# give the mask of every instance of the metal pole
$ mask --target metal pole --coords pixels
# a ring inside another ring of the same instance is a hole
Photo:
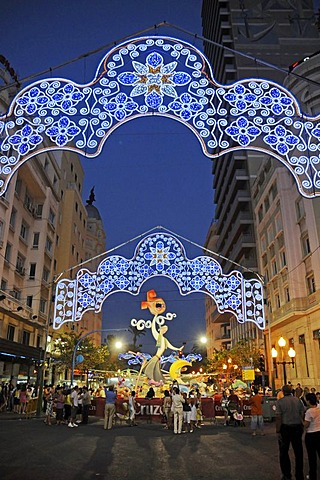
[[[269,352],[268,353],[268,357],[270,369],[271,385],[272,391],[272,395],[275,396],[275,388],[274,369],[274,363],[271,354],[272,349],[271,330],[271,325],[269,311],[268,309],[268,348]]]
[[[71,378],[71,387],[73,386],[74,378],[74,373],[76,357],[76,353],[79,346],[82,341],[88,336],[94,333],[98,332],[102,332],[121,331],[128,331],[128,329],[124,328],[120,329],[103,329],[93,330],[88,332],[81,337],[77,342],[74,348],[72,358]]]
[[[283,366],[283,371],[284,381],[284,385],[287,385],[287,381],[286,368],[286,362],[284,361],[282,362]]]
[[[54,286],[56,279],[54,276],[49,293],[49,301],[50,299],[47,321],[45,328],[45,339],[44,352],[42,362],[40,359],[39,374],[38,399],[37,405],[36,416],[38,417],[41,415],[43,396],[44,379],[45,363],[47,359],[47,350],[48,338],[50,322],[50,317],[52,309],[53,299],[53,292]]]

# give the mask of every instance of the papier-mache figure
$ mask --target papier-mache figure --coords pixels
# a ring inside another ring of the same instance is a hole
[[[148,309],[154,316],[151,325],[152,334],[156,341],[157,350],[154,356],[144,365],[143,370],[145,374],[149,379],[150,381],[160,385],[165,383],[165,379],[161,371],[160,362],[161,357],[167,348],[177,351],[181,351],[185,346],[177,347],[173,346],[164,336],[168,330],[168,327],[163,323],[167,318],[160,315],[165,312],[166,306],[165,302],[162,298],[158,298],[154,289],[147,292],[147,301],[141,302],[141,309]]]

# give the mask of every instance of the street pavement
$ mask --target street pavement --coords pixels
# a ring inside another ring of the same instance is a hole
[[[278,450],[274,424],[266,424],[265,436],[252,437],[248,421],[246,427],[224,427],[221,422],[215,425],[208,422],[201,428],[191,433],[176,435],[170,430],[165,430],[161,424],[141,422],[137,426],[117,425],[112,429],[105,431],[103,427],[103,420],[89,416],[89,424],[72,429],[62,425],[46,426],[41,418],[28,419],[20,418],[12,414],[0,413],[0,480],[7,480],[68,480],[192,480],[276,480],[281,478],[278,460]],[[307,473],[307,460],[305,456],[305,473]]]

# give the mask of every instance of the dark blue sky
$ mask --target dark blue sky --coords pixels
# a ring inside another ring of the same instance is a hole
[[[173,120],[156,117],[147,117],[128,122],[116,130],[107,141],[100,156],[95,159],[83,159],[85,177],[83,199],[87,200],[91,187],[95,185],[96,205],[100,210],[107,236],[107,250],[111,249],[156,226],[160,225],[198,244],[203,245],[213,214],[211,161],[203,155],[199,142],[188,128]],[[29,76],[73,59],[85,53],[134,34],[164,20],[197,34],[201,35],[201,0],[74,0],[55,2],[44,0],[33,0],[26,2],[19,0],[0,0],[1,24],[1,51],[21,78]],[[167,280],[154,279],[145,284],[143,290],[154,289],[167,301],[167,311],[177,312],[177,318],[171,328],[169,338],[171,342],[179,344],[182,340],[196,341],[199,334],[204,332],[204,295],[180,297],[174,284]],[[138,297],[122,294],[113,295],[107,302],[105,328],[116,328],[128,326],[131,317],[148,318],[148,314],[140,309],[140,301],[145,298],[142,292]],[[79,83],[88,83],[93,77],[97,66],[106,50],[47,74],[37,77],[33,81],[52,76],[69,78]],[[151,30],[150,35],[168,35],[186,40],[202,50],[202,43],[176,30],[165,27],[157,30]],[[185,242],[186,254],[191,258],[203,254],[201,250]],[[114,253],[132,257],[137,241]],[[144,344],[154,344],[149,333],[144,340]]]

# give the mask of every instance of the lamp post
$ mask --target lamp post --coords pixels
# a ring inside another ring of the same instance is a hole
[[[281,355],[281,361],[277,361],[278,352],[275,347],[272,347],[271,353],[273,360],[273,362],[274,366],[281,365],[283,366],[283,376],[285,386],[287,384],[287,380],[286,365],[292,365],[293,369],[295,365],[295,359],[296,353],[292,346],[289,349],[287,353],[289,357],[292,360],[288,361],[285,360],[284,349],[287,343],[285,339],[281,336],[279,340],[278,341],[278,346],[280,347]]]
[[[88,336],[94,333],[98,332],[102,332],[121,331],[128,331],[128,329],[124,328],[120,329],[105,329],[93,330],[86,333],[78,340],[74,348],[72,358],[71,380],[71,386],[73,386],[74,377],[74,373],[76,358],[76,353],[79,346],[82,341]]]

